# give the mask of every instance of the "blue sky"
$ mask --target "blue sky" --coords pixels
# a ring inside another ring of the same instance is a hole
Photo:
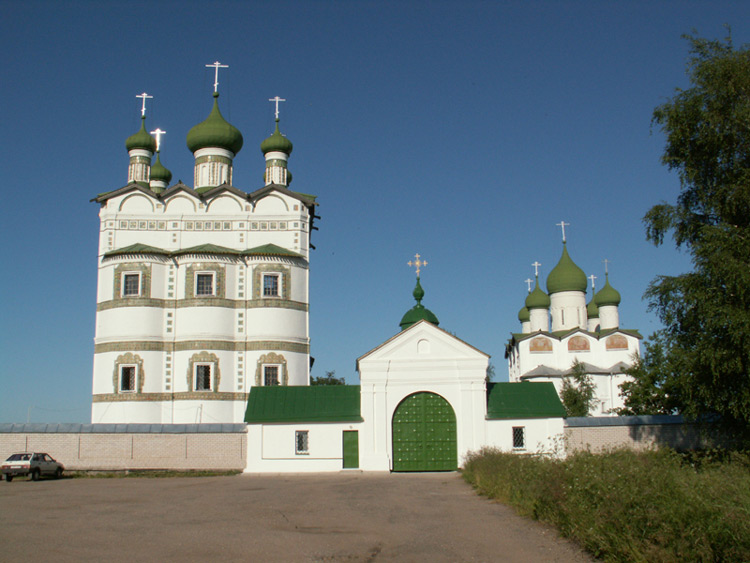
[[[537,259],[544,279],[561,254],[560,220],[566,221],[570,256],[603,283],[603,259],[610,259],[610,282],[622,294],[621,325],[649,335],[660,326],[641,298],[651,278],[689,269],[689,259],[669,245],[657,249],[645,241],[642,217],[648,208],[661,200],[674,201],[679,190],[678,178],[659,163],[665,138],[650,126],[652,110],[686,82],[687,43],[679,37],[695,28],[703,37],[723,37],[729,23],[736,45],[750,41],[750,4],[742,2],[556,2],[96,2],[5,2],[0,5],[3,196],[0,251],[3,265],[1,317],[0,422],[89,422],[96,291],[98,210],[91,197],[126,184],[128,158],[123,141],[139,128],[139,92],[153,94],[147,114],[149,127],[164,129],[162,160],[177,179],[192,183],[193,157],[184,144],[188,129],[208,116],[214,72],[204,66],[216,60],[231,66],[219,76],[222,112],[243,134],[246,143],[234,162],[234,185],[249,192],[261,187],[264,162],[258,144],[273,131],[272,96],[283,96],[281,129],[295,144],[289,165],[296,190],[317,195],[320,206],[311,262],[311,345],[315,376],[330,370],[356,384],[355,359],[395,334],[402,314],[413,305],[414,272],[406,264],[418,251],[429,264],[422,272],[425,305],[438,315],[442,327],[491,355],[499,380],[508,379],[503,348],[510,332],[519,330],[517,315]]]

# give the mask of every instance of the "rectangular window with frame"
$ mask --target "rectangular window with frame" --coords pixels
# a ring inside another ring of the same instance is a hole
[[[263,274],[263,297],[280,297],[281,295],[280,289],[281,285],[281,274],[275,273],[270,273],[268,274]]]
[[[267,365],[263,367],[264,373],[264,381],[263,379],[264,386],[280,386],[279,366],[275,365]]]
[[[518,450],[525,449],[525,427],[512,427],[513,450]]]
[[[122,274],[122,296],[127,297],[140,296],[141,274],[138,272],[127,272]]]
[[[200,272],[195,274],[195,296],[214,296],[214,272]]]
[[[295,454],[302,455],[309,454],[309,431],[305,430],[301,431],[295,431]]]
[[[211,364],[195,364],[195,391],[211,391]]]
[[[122,365],[120,368],[120,392],[136,392],[136,377],[137,367],[132,365]]]

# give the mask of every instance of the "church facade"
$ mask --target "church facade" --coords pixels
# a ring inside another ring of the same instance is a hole
[[[309,270],[310,236],[315,216],[315,197],[292,191],[287,163],[293,144],[279,132],[278,100],[275,132],[260,145],[266,160],[265,185],[249,192],[232,185],[233,160],[244,144],[242,134],[221,116],[215,84],[213,106],[207,118],[189,131],[186,144],[195,157],[194,186],[171,182],[171,174],[161,162],[157,141],[162,131],[147,132],[145,125],[145,93],[141,129],[125,141],[130,160],[126,186],[101,194],[92,200],[100,205],[100,225],[92,416],[92,423],[235,423],[243,421],[250,387],[309,384]]]
[[[564,378],[569,375],[576,364],[580,364],[582,370],[592,378],[595,388],[595,401],[589,414],[595,416],[613,415],[613,410],[624,406],[619,386],[630,378],[623,371],[632,365],[639,354],[641,336],[637,330],[620,327],[619,308],[621,296],[610,284],[607,272],[604,285],[597,293],[592,286],[592,299],[586,304],[587,277],[571,258],[564,240],[561,259],[547,277],[547,292],[542,290],[537,273],[534,290],[530,291],[518,316],[522,330],[512,335],[506,346],[505,356],[509,367],[510,382],[541,381],[553,383],[558,393],[562,390]]]

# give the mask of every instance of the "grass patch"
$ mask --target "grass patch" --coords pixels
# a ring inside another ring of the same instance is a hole
[[[520,514],[553,524],[563,535],[574,539],[593,555],[607,561],[681,562],[686,561],[750,561],[750,454],[741,452],[714,452],[707,454],[679,454],[669,450],[638,452],[619,450],[601,454],[579,452],[560,460],[510,454],[492,450],[484,450],[469,456],[463,471],[464,477],[479,493],[512,505]]]
[[[102,471],[66,471],[64,475],[67,478],[113,479],[126,478],[161,478],[184,477],[200,477],[231,476],[241,474],[243,471],[236,470],[224,471],[202,470],[186,470],[182,471],[174,470],[138,470]]]

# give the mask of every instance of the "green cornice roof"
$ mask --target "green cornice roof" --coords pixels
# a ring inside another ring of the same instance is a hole
[[[145,116],[141,116],[141,127],[138,132],[126,139],[125,144],[128,151],[135,149],[141,149],[148,150],[152,153],[156,151],[156,140],[145,130]]]
[[[153,255],[169,255],[169,251],[160,248],[138,243],[115,250],[109,251],[104,254],[105,257],[109,257],[130,254]]]
[[[246,423],[331,422],[362,422],[360,406],[360,386],[324,386],[289,386],[253,387],[250,392],[245,416]]]
[[[521,341],[538,336],[544,336],[556,339],[561,340],[575,333],[581,333],[599,340],[612,334],[617,333],[622,333],[639,339],[643,338],[639,331],[634,329],[627,329],[617,328],[607,329],[596,332],[587,331],[580,328],[574,328],[555,332],[541,331],[541,330],[529,333],[511,333],[511,343]]]
[[[213,107],[208,117],[202,122],[191,128],[187,136],[187,145],[191,153],[203,148],[214,147],[222,148],[230,151],[235,155],[241,150],[244,141],[241,132],[223,118],[218,106],[218,92],[214,92],[214,102]]]
[[[276,124],[274,133],[262,142],[260,147],[263,154],[276,151],[290,155],[293,149],[293,145],[291,141],[280,133],[278,124],[280,120],[276,119]]]
[[[274,244],[268,244],[245,250],[242,251],[212,244],[204,244],[188,248],[171,251],[138,243],[119,249],[106,252],[103,256],[110,257],[131,254],[143,254],[162,255],[168,257],[179,256],[191,254],[207,254],[231,256],[280,256],[298,258],[302,258],[302,255]]]
[[[605,285],[595,296],[595,301],[598,307],[607,306],[615,306],[619,305],[621,301],[621,297],[618,291],[613,288],[609,283],[607,274]]]
[[[298,257],[302,257],[302,255],[271,243],[243,251],[242,252],[243,255],[254,256],[279,256]]]
[[[500,383],[489,383],[487,387],[487,419],[555,418],[562,418],[567,415],[552,382],[502,382]]]
[[[564,242],[562,255],[558,263],[550,273],[547,279],[547,292],[550,294],[568,291],[578,291],[585,292],[587,288],[587,279],[585,273],[573,262],[568,253],[566,244]]]

